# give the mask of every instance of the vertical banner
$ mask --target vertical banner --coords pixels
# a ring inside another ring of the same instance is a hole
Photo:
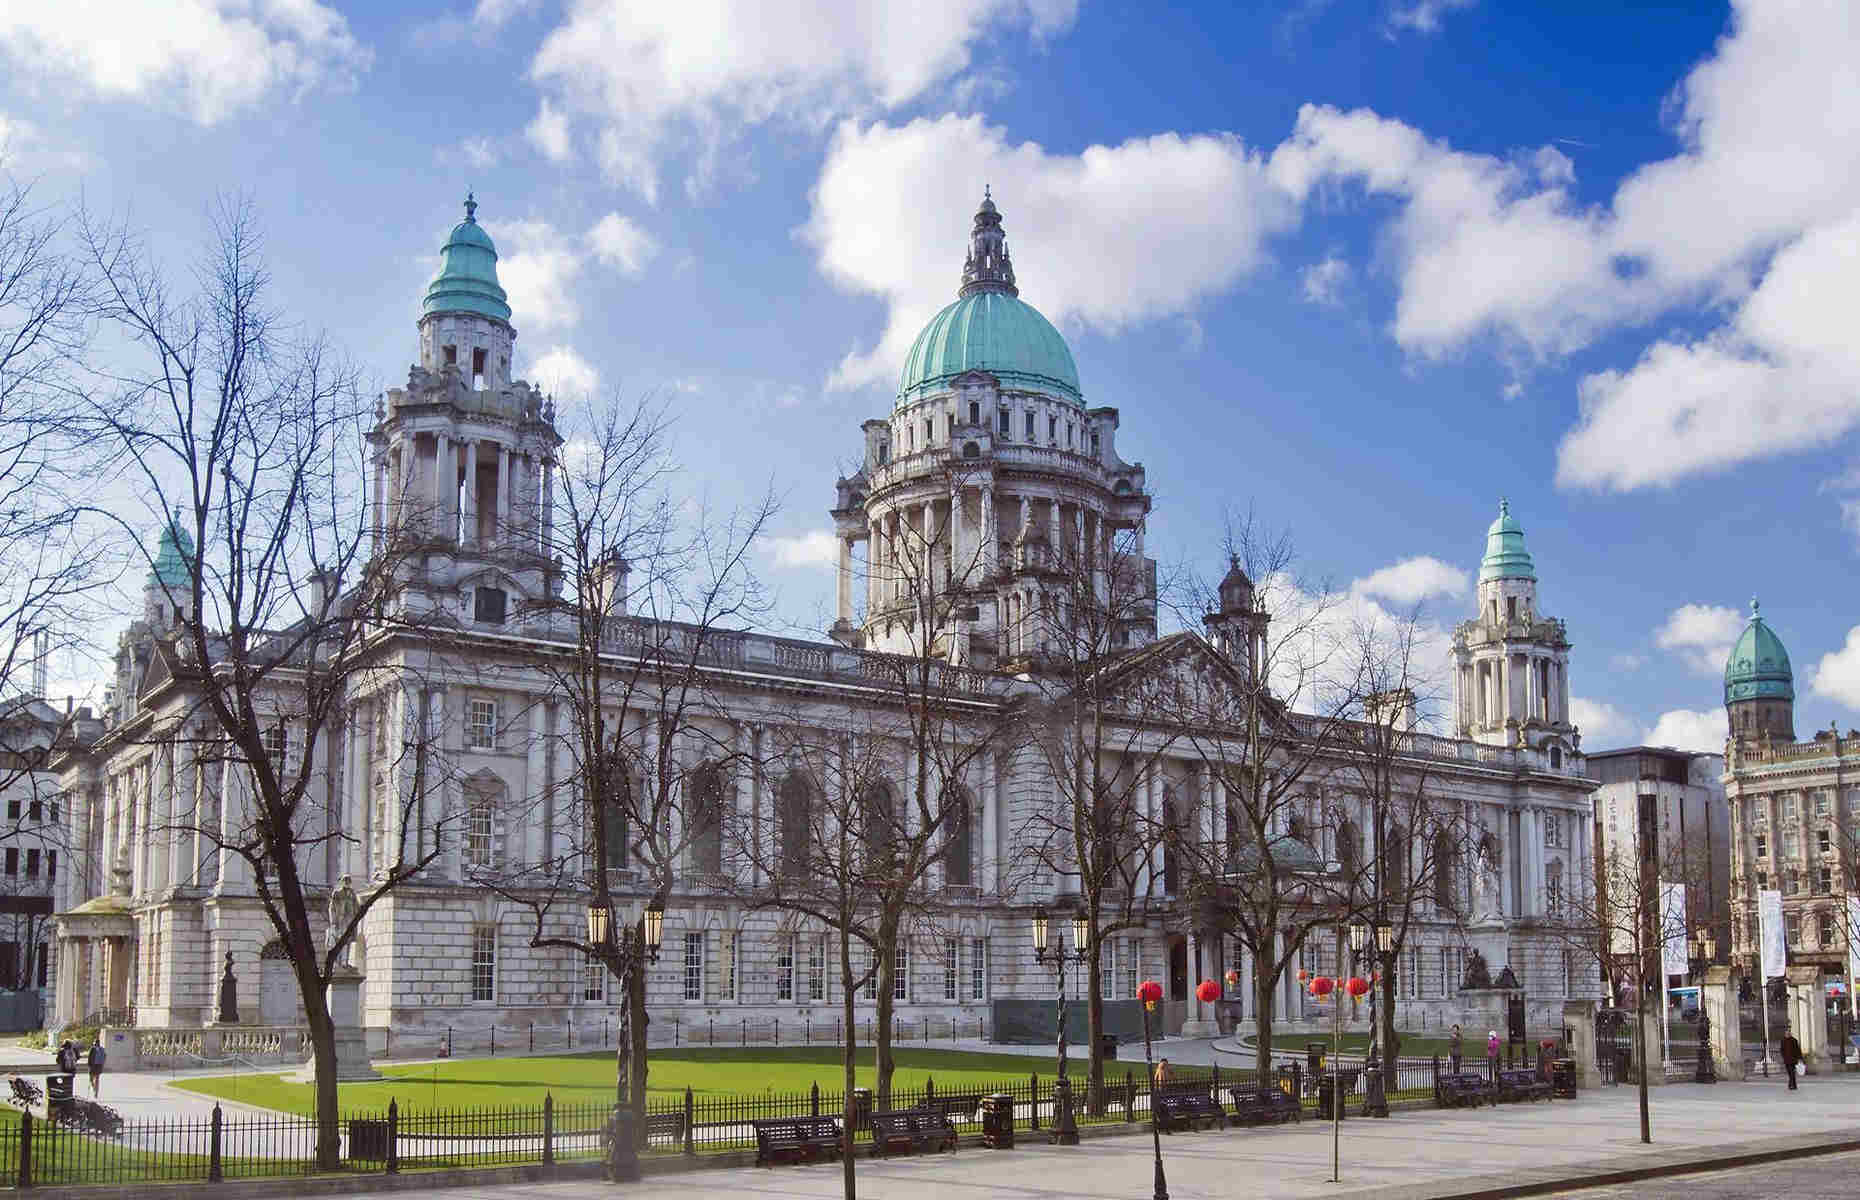
[[[1658,933],[1663,974],[1684,976],[1689,968],[1687,933],[1686,895],[1684,885],[1661,881]]]
[[[1856,988],[1860,983],[1860,895],[1850,894],[1847,899],[1848,966],[1847,971],[1847,983],[1850,996],[1857,996]]]
[[[1759,940],[1762,976],[1765,981],[1783,975],[1786,969],[1785,935],[1782,908],[1782,894],[1779,889],[1758,891]]]

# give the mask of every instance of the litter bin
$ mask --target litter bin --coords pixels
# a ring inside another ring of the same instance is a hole
[[[45,1076],[46,1087],[45,1091],[48,1118],[56,1121],[73,1104],[75,1075],[66,1073],[52,1073]]]
[[[1555,1059],[1551,1066],[1551,1078],[1553,1094],[1560,1098],[1575,1099],[1577,1094],[1576,1061],[1572,1058]]]
[[[1114,1034],[1101,1034],[1100,1039],[1100,1055],[1103,1060],[1109,1061],[1117,1059],[1118,1043],[1118,1037]]]
[[[995,1093],[982,1099],[982,1142],[985,1147],[993,1149],[1009,1149],[1014,1147],[1014,1097],[1008,1093]]]
[[[349,1147],[348,1156],[352,1161],[383,1162],[387,1157],[389,1130],[388,1122],[384,1119],[351,1119],[348,1124]]]
[[[854,1088],[852,1095],[852,1132],[856,1133],[870,1129],[873,1109],[873,1092],[867,1088]]]
[[[1345,1116],[1341,1105],[1334,1114],[1332,1106],[1341,1100],[1336,1086],[1337,1076],[1335,1072],[1326,1072],[1318,1077],[1318,1113],[1323,1120],[1341,1119]]]

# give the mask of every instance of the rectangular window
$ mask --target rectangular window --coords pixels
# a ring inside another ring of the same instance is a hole
[[[1768,889],[1768,874],[1765,870],[1756,872],[1757,888],[1759,891]]]
[[[48,945],[42,942],[37,949],[36,969],[35,974],[37,988],[43,988],[47,987],[48,967]]]
[[[933,421],[927,417],[924,421],[924,427],[926,448],[929,448],[933,443]]]
[[[493,1003],[496,998],[496,962],[497,956],[496,927],[492,925],[480,925],[474,928],[471,966],[472,976],[472,1001],[482,1003]]]
[[[19,850],[13,846],[5,849],[4,866],[4,873],[9,876],[17,875],[19,867]]]
[[[1057,420],[1056,416],[1049,416],[1049,442],[1054,445],[1057,445]]]
[[[1829,893],[1833,891],[1832,869],[1824,866],[1819,869],[1818,876],[1818,892]]]
[[[495,817],[492,806],[489,802],[480,802],[473,805],[468,815],[465,845],[465,862],[468,867],[486,869],[494,865]]]
[[[1761,833],[1754,836],[1755,853],[1755,857],[1759,858],[1763,858],[1767,856],[1767,837]]]
[[[987,939],[983,937],[971,938],[970,977],[970,1000],[980,1001],[988,998],[987,952]]]
[[[496,743],[497,705],[494,700],[471,699],[468,703],[466,730],[466,743],[468,747],[486,749],[494,748]]]
[[[590,955],[585,958],[584,1002],[604,1003],[606,999],[606,988],[608,973],[606,965],[596,957]]]
[[[274,765],[281,768],[284,764],[288,753],[288,732],[284,723],[280,721],[261,729],[261,737],[264,748]]]
[[[959,940],[952,937],[944,939],[943,985],[943,998],[948,1001],[958,1000],[960,978],[958,952]]]
[[[1561,848],[1560,815],[1554,813],[1546,814],[1545,829],[1545,845],[1549,848]]]
[[[776,979],[777,979],[777,1000],[790,1001],[794,998],[795,938],[791,935],[782,939],[779,944]]]
[[[908,945],[901,940],[895,950],[895,974],[892,997],[896,1000],[909,1000],[909,985],[910,981]]]
[[[1792,818],[1796,816],[1796,798],[1794,794],[1788,794],[1783,797],[1783,814],[1785,818]]]
[[[700,931],[691,931],[684,934],[683,977],[683,998],[688,1001],[701,1001],[704,997],[704,966],[705,934]]]
[[[16,797],[8,800],[7,813],[8,820],[17,820],[21,817],[22,809],[22,801]]]
[[[998,432],[1004,436],[1011,436],[1011,415],[1009,409],[1004,407],[999,410],[998,417]]]
[[[1026,440],[1030,442],[1034,440],[1036,436],[1035,414],[1030,411],[1025,414],[1025,434]]]
[[[1824,791],[1815,793],[1815,816],[1828,816],[1830,805],[1829,794]]]
[[[39,867],[41,852],[38,848],[28,848],[26,855],[25,873],[27,877],[36,878],[39,872]]]
[[[28,819],[33,822],[40,822],[43,818],[43,804],[40,799],[35,798],[28,804]]]
[[[865,959],[873,968],[864,985],[863,992],[863,998],[872,1001],[877,1000],[878,990],[878,978],[879,974],[875,957],[875,951],[868,948],[865,953]]]
[[[47,850],[47,881],[51,882],[56,880],[57,872],[57,850]]]
[[[740,931],[733,931],[725,934],[723,939],[724,957],[724,967],[720,1000],[737,1000],[737,984],[740,942]]]
[[[1831,834],[1829,830],[1824,828],[1817,831],[1817,848],[1819,852],[1824,854],[1830,852],[1831,848]]]
[[[1100,434],[1094,431],[1091,435],[1091,453],[1094,458],[1101,456],[1101,449]]]
[[[1124,976],[1124,986],[1119,994],[1125,997],[1135,997],[1141,972],[1141,940],[1135,937],[1125,939],[1124,960],[1122,964]]]
[[[1785,922],[1787,945],[1801,947],[1801,921],[1799,916],[1787,916]]]
[[[808,1000],[813,1001],[823,1001],[826,995],[825,946],[824,935],[809,938],[808,957]]]
[[[1101,997],[1107,999],[1113,998],[1116,979],[1116,968],[1118,941],[1108,938],[1101,938],[1099,948]]]

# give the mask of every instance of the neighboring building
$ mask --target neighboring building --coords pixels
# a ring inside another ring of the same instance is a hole
[[[1724,757],[1660,747],[1639,746],[1587,754],[1589,776],[1601,785],[1594,794],[1596,863],[1605,863],[1618,854],[1621,863],[1639,862],[1639,797],[1653,796],[1660,845],[1654,857],[1668,881],[1686,884],[1686,931],[1709,928],[1719,947],[1731,948],[1731,851],[1730,818],[1723,779]],[[1594,884],[1606,904],[1609,873],[1598,869]]]
[[[823,782],[776,748],[797,737],[837,744],[864,708],[889,702],[873,682],[876,655],[900,649],[915,579],[961,601],[950,638],[932,649],[963,711],[1002,716],[1027,705],[1040,662],[1057,558],[1105,566],[1112,535],[1136,547],[1126,583],[1153,597],[1153,564],[1140,551],[1150,503],[1143,469],[1116,456],[1117,409],[1088,407],[1065,341],[1018,293],[997,207],[986,199],[976,217],[958,299],[931,322],[909,356],[891,417],[864,423],[864,464],[836,486],[839,610],[829,643],[725,632],[702,654],[704,741],[741,766],[691,769],[719,837],[693,840],[668,902],[663,956],[646,983],[656,1020],[830,1022],[839,1011],[834,942],[816,922],[757,906],[743,849],[799,829]],[[405,576],[406,603],[449,614],[458,627],[441,644],[405,630],[380,638],[372,651],[422,684],[355,691],[344,727],[328,732],[329,768],[317,800],[342,836],[306,856],[304,875],[321,890],[348,872],[361,889],[389,859],[405,776],[400,729],[441,729],[446,811],[494,814],[370,912],[363,931],[364,1014],[372,1033],[598,1018],[611,1000],[605,977],[570,950],[534,946],[513,905],[474,881],[479,867],[549,861],[571,841],[541,797],[573,791],[567,705],[538,659],[566,642],[558,573],[546,560],[558,445],[552,402],[511,375],[512,315],[496,276],[496,250],[467,205],[419,317],[419,365],[382,399],[373,433],[377,528],[418,533],[431,548]],[[234,769],[211,770],[186,743],[149,736],[192,714],[188,665],[173,650],[174,595],[192,547],[166,529],[147,587],[144,615],[123,638],[108,724],[57,760],[79,854],[95,867],[59,918],[69,986],[59,1016],[135,1006],[138,1025],[183,1028],[206,1020],[224,955],[233,955],[246,1022],[289,1025],[300,1018],[294,990],[243,864],[205,839],[161,835],[189,805],[231,814],[248,785]],[[1489,901],[1539,1022],[1559,1020],[1564,997],[1595,995],[1594,972],[1574,966],[1556,926],[1585,871],[1589,791],[1568,713],[1564,627],[1536,616],[1534,573],[1517,524],[1505,510],[1489,532],[1479,615],[1455,637],[1463,673],[1493,681],[1494,698],[1452,738],[1413,733],[1403,756],[1483,830],[1479,857],[1495,865]],[[1068,901],[1077,878],[1034,869],[1026,832],[1057,793],[1044,758],[1030,745],[1004,745],[951,784],[972,797],[962,841],[924,889],[936,933],[908,942],[897,1003],[905,1019],[982,1016],[992,999],[1049,997],[1053,975],[1032,958],[1032,905]],[[1146,975],[1168,981],[1167,1030],[1213,1015],[1190,996],[1195,980],[1251,966],[1193,928],[1186,891],[1160,848],[1146,875],[1150,915],[1105,946],[1105,990],[1127,999]],[[1115,631],[1123,676],[1192,671],[1204,680],[1245,661],[1266,618],[1237,569],[1223,583],[1206,631],[1156,640],[1154,605],[1133,605]],[[1437,1023],[1455,1014],[1475,875],[1469,861],[1448,873],[1399,969],[1403,1003]],[[1140,785],[1147,818],[1177,820],[1185,837],[1228,846],[1235,826],[1222,781],[1182,743]],[[1373,827],[1346,765],[1329,761],[1310,774],[1306,809],[1280,833]],[[928,564],[899,557],[924,529],[956,533]],[[642,885],[621,851],[606,865],[615,888],[637,895]],[[1303,1018],[1306,998],[1288,973],[1280,993],[1281,1016]],[[865,603],[856,607],[853,549],[868,542]],[[1309,833],[1318,862],[1341,853],[1332,833]],[[579,904],[560,910],[564,932],[582,928]],[[1352,852],[1382,858],[1364,838]],[[303,734],[284,726],[280,750]]]
[[[1789,963],[1815,965],[1831,976],[1846,977],[1846,898],[1860,883],[1855,857],[1860,850],[1860,731],[1819,730],[1807,741],[1795,737],[1793,674],[1787,651],[1752,599],[1750,620],[1732,649],[1724,671],[1724,698],[1730,730],[1724,781],[1732,828],[1733,949],[1738,961],[1754,974],[1758,964],[1757,891],[1781,890]]]

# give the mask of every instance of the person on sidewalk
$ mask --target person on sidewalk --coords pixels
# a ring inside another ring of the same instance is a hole
[[[1500,1041],[1496,1030],[1489,1030],[1486,1050],[1488,1061],[1488,1079],[1495,1081],[1499,1058]]]
[[[1463,1036],[1460,1024],[1453,1024],[1449,1041],[1449,1056],[1452,1073],[1457,1075],[1460,1071],[1463,1055]]]
[[[94,1097],[99,1096],[99,1086],[107,1055],[101,1041],[101,1034],[88,1050],[87,1062],[90,1082]]]
[[[72,1040],[66,1039],[61,1042],[55,1060],[60,1074],[75,1074],[76,1070],[77,1054],[76,1048]]]
[[[1780,1042],[1780,1053],[1788,1079],[1788,1090],[1797,1090],[1797,1070],[1802,1061],[1803,1055],[1799,1042],[1792,1032],[1785,1029]]]

